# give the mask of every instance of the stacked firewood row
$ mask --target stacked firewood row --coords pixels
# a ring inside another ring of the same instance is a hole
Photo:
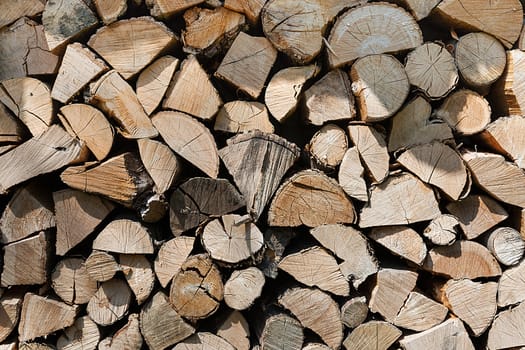
[[[523,7],[519,0],[394,0],[387,2],[360,0],[0,0],[0,224],[2,251],[0,279],[0,349],[132,350],[147,349],[293,350],[354,349],[516,349],[525,347],[525,116],[525,37],[522,33]]]

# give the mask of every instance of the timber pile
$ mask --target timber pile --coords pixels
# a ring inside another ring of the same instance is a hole
[[[387,2],[360,0],[21,0],[0,2],[0,224],[2,251],[0,278],[0,349],[136,350],[141,349],[271,350],[376,349],[520,349],[525,348],[525,59],[524,13],[520,0],[394,0]]]

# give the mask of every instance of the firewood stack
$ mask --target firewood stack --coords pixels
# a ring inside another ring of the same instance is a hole
[[[149,349],[263,350],[385,349],[525,349],[525,56],[524,13],[520,0],[394,0],[387,2],[360,0],[0,0],[0,225],[2,249],[0,280],[0,349],[130,350]]]

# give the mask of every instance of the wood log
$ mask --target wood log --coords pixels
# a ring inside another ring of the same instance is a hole
[[[184,262],[193,250],[195,238],[193,237],[179,236],[181,237],[176,237],[166,242],[161,246],[155,259],[154,266],[155,273],[162,287],[166,287],[167,285],[179,271]]]
[[[368,122],[374,122],[386,119],[394,115],[402,106],[408,95],[410,85],[403,65],[393,56],[380,54],[367,56],[359,59],[353,64],[350,73],[352,84],[352,91],[355,96],[361,119]]]
[[[140,316],[140,329],[146,343],[151,350],[163,350],[179,342],[188,337],[195,332],[195,329],[180,316],[169,302],[167,297],[162,291],[158,291],[143,307]]]
[[[265,231],[264,236],[265,245],[264,254],[261,261],[258,265],[266,277],[274,279],[278,277],[278,265],[284,256],[285,250],[289,243],[297,235],[292,229],[270,228]]]
[[[125,281],[115,278],[102,283],[97,291],[90,300],[87,306],[87,312],[90,318],[99,325],[104,326],[110,325],[121,319],[127,314],[130,305],[132,293]]]
[[[525,285],[525,264],[523,260],[518,264],[503,271],[498,283],[497,300],[498,307],[505,307],[511,305],[520,303],[525,300],[525,297],[522,292]]]
[[[38,79],[26,77],[6,80],[0,83],[0,100],[26,125],[33,136],[39,136],[47,130],[52,123],[54,118],[50,91],[47,85]]]
[[[455,241],[458,233],[458,229],[461,224],[457,217],[449,214],[442,214],[436,218],[431,221],[427,227],[423,230],[423,236],[430,240],[433,244],[438,245],[444,246],[453,244]]]
[[[388,144],[388,148],[389,152],[394,152],[403,149],[418,145],[426,144],[435,140],[438,141],[452,140],[453,136],[450,128],[447,124],[435,119],[430,120],[432,109],[430,103],[426,101],[423,97],[418,96],[407,103],[392,119],[392,126],[389,137]]]
[[[214,179],[199,177],[194,177],[181,184],[173,193],[170,199],[170,227],[173,234],[177,236],[186,231],[196,227],[202,224],[213,217],[225,215],[238,209],[244,206],[244,200],[235,187],[227,179]]]
[[[425,18],[430,15],[431,11],[439,4],[441,0],[426,0],[422,1],[416,0],[394,0],[394,2],[407,9],[413,16],[417,21],[419,21]]]
[[[6,146],[16,146],[22,142],[26,137],[26,132],[19,119],[14,116],[3,103],[0,103],[0,143]]]
[[[493,99],[495,106],[495,111],[500,115],[523,115],[523,111],[525,111],[525,95],[519,83],[520,79],[518,75],[522,68],[525,62],[525,53],[520,50],[511,50],[506,52],[506,67],[501,77],[494,85],[492,89],[493,95]]]
[[[460,279],[464,278],[471,279],[482,277],[500,276],[502,272],[499,265],[488,249],[476,242],[463,240],[459,240],[449,246],[439,246],[435,247],[430,250],[424,263],[423,268],[435,274],[446,276],[455,279]]]
[[[139,76],[136,83],[136,91],[137,97],[147,114],[151,115],[155,109],[159,106],[166,93],[175,71],[179,65],[179,60],[172,56],[167,55],[159,58],[144,69]]]
[[[116,259],[110,254],[102,251],[98,251],[94,250],[89,256],[86,260],[85,265],[90,278],[98,282],[103,282],[111,280],[120,269],[120,267],[116,261]]]
[[[140,222],[128,219],[117,219],[112,221],[106,226],[101,231],[93,242],[93,249],[125,254],[152,254],[154,251],[153,243],[148,231]]]
[[[327,346],[323,344],[317,343],[310,343],[308,344],[301,349],[304,350],[330,350],[330,347]]]
[[[27,342],[23,342],[19,344],[19,349],[22,350],[53,350],[55,349],[54,345],[47,344],[47,343]]]
[[[512,163],[506,161],[503,156],[495,154],[478,152],[469,152],[462,155],[472,174],[475,181],[479,186],[493,197],[503,202],[521,207],[525,207],[525,173],[519,168]]]
[[[261,350],[277,349],[280,347],[286,347],[286,349],[295,350],[301,350],[304,338],[303,328],[299,322],[295,318],[291,317],[284,313],[277,313],[266,318],[262,332],[259,341],[261,345]]]
[[[190,256],[182,265],[179,272],[173,279],[170,291],[170,302],[173,306],[176,312],[183,317],[190,319],[201,319],[209,316],[216,312],[223,298],[224,293],[224,289],[219,269],[206,254],[200,254],[198,255]]]
[[[143,164],[155,184],[156,192],[161,193],[165,193],[172,185],[176,181],[180,174],[182,169],[181,161],[177,157],[170,149],[170,148],[161,142],[149,139],[140,139],[137,140],[140,157]]]
[[[119,254],[119,264],[129,286],[135,296],[136,300],[139,305],[143,304],[148,298],[153,291],[155,284],[155,274],[152,266],[148,259],[143,255]]]
[[[77,318],[73,325],[65,329],[63,334],[57,339],[57,349],[86,350],[92,350],[96,349],[100,339],[100,332],[96,323],[91,320],[88,316],[82,316],[84,317]]]
[[[278,121],[282,123],[295,111],[305,83],[312,78],[318,73],[319,69],[316,65],[310,65],[306,66],[292,67],[283,69],[274,74],[267,86],[265,93],[265,103],[272,116]]]
[[[118,20],[117,19],[125,14],[128,8],[127,5],[127,1],[123,0],[116,0],[118,1],[110,0],[93,0],[98,15],[105,25],[108,25]]]
[[[396,326],[420,332],[431,328],[443,322],[448,314],[447,308],[441,304],[418,292],[411,292],[406,300],[404,305],[400,310],[393,322]]]
[[[0,50],[3,52],[9,52],[9,55],[3,55],[0,58],[0,81],[15,78],[20,78],[25,76],[38,74],[47,75],[56,73],[59,63],[60,56],[51,52],[44,34],[44,27],[26,17],[22,17],[8,27],[0,28]],[[30,2],[18,2],[17,0],[16,4],[30,4]],[[9,5],[13,4],[15,2],[10,2]]]
[[[207,332],[198,332],[182,342],[177,344],[172,350],[193,350],[206,349],[229,350],[236,350],[233,346],[225,340],[211,333]]]
[[[224,0],[224,7],[231,10],[244,14],[247,20],[252,27],[256,27],[259,23],[260,19],[260,14],[263,7],[267,0]]]
[[[437,217],[441,214],[434,194],[432,189],[412,175],[407,173],[402,173],[396,176],[390,176],[382,183],[370,189],[369,201],[363,208],[360,214],[359,227],[363,228],[377,226],[404,225],[433,219]]]
[[[525,346],[525,337],[519,331],[522,327],[523,320],[525,309],[525,303],[520,303],[517,307],[508,309],[500,312],[496,317],[488,333],[487,348],[491,350],[516,347],[519,348]]]
[[[386,226],[384,227],[373,228],[368,236],[376,242],[388,249],[388,250],[401,257],[418,265],[422,265],[427,253],[427,249],[423,240],[419,234],[411,228],[404,226]]]
[[[310,230],[311,235],[327,249],[333,252],[339,258],[343,260],[340,266],[341,271],[346,278],[351,281],[353,285],[356,289],[371,275],[378,271],[378,264],[373,251],[364,235],[353,227],[340,225],[321,225]]]
[[[234,310],[219,326],[217,332],[217,336],[221,337],[234,346],[236,350],[250,350],[250,331],[248,323],[244,317],[241,312]]]
[[[516,116],[502,117],[498,118],[487,126],[485,130],[481,135],[484,141],[495,151],[508,157],[515,162],[518,167],[525,168],[525,152],[524,150],[525,144],[522,139],[518,136],[525,128],[525,120],[522,116],[514,115]]]
[[[514,42],[518,39],[521,29],[523,13],[523,9],[519,0],[509,0],[499,3],[493,3],[489,1],[480,2],[476,0],[470,0],[458,2],[451,0],[444,0],[434,10],[435,14],[443,21],[447,24],[459,29],[484,32],[493,36],[500,40],[507,48],[511,48]]]
[[[19,285],[24,285],[43,284],[47,282],[48,262],[51,254],[49,238],[47,232],[40,232],[39,234],[3,246],[3,262],[4,266],[0,278],[0,286],[5,287]]]
[[[391,4],[380,3],[378,4],[369,4],[351,9],[339,16],[332,29],[328,38],[328,61],[331,67],[338,67],[350,63],[359,58],[370,55],[399,52],[415,48],[423,43],[422,33],[414,18],[403,9]],[[385,26],[384,18],[389,18],[389,25]],[[366,31],[359,30],[363,26],[367,27]]]
[[[65,302],[68,304],[87,304],[97,290],[97,281],[91,278],[90,274],[88,272],[84,259],[78,258],[66,258],[59,261],[56,265],[51,276],[51,285],[56,294]]]
[[[29,350],[23,345],[25,344],[20,344],[20,347],[17,342],[8,342],[10,343],[6,343],[0,344],[0,349],[3,350],[19,350],[17,349],[24,350],[22,349]]]
[[[218,78],[226,81],[255,99],[260,95],[270,71],[277,57],[277,52],[269,40],[264,37],[256,37],[240,32],[232,44],[214,75]]]
[[[4,293],[3,294],[0,299],[0,307],[2,311],[0,318],[0,341],[5,341],[18,324],[20,318],[20,314],[24,297],[24,290],[14,289]]]
[[[35,16],[39,14],[44,10],[45,2],[40,0],[31,0],[26,2],[15,2],[7,3],[3,9],[2,13],[0,15],[0,28],[1,28],[14,22],[18,19],[25,16],[30,17]]]
[[[364,169],[361,163],[359,152],[356,146],[347,149],[339,167],[338,178],[338,182],[342,189],[351,197],[360,201],[367,202],[368,200],[368,192],[366,183],[364,179]]]
[[[21,342],[32,340],[38,337],[45,336],[58,330],[71,326],[74,322],[78,310],[78,306],[71,306],[53,299],[44,297],[31,293],[25,293],[20,319],[20,322],[18,326],[19,338]]]
[[[71,43],[66,49],[58,73],[57,78],[54,83],[51,93],[52,98],[60,102],[65,103],[69,101],[89,83],[100,75],[108,70],[108,66],[91,51],[86,47],[79,43]]]
[[[350,124],[348,127],[348,132],[352,141],[357,149],[364,165],[370,174],[372,179],[375,183],[380,183],[384,181],[388,175],[389,171],[389,157],[385,140],[383,136],[374,128],[371,126]]]
[[[251,267],[241,270],[235,270],[230,277],[225,283],[224,288],[224,301],[229,307],[235,310],[245,310],[252,306],[256,299],[261,296],[262,290],[265,283],[265,278],[263,273],[256,267]]]
[[[524,254],[525,248],[525,243],[522,238],[520,232],[510,227],[499,227],[488,234],[486,238],[486,246],[502,265],[511,266],[519,263]]]
[[[219,109],[222,104],[221,98],[218,92],[211,82],[207,74],[201,66],[195,56],[191,55],[182,62],[180,70],[174,74],[172,81],[167,91],[163,104],[163,108],[173,109],[206,120],[212,119]]]
[[[248,213],[256,222],[272,196],[277,189],[284,175],[300,157],[300,149],[294,144],[274,134],[266,134],[259,131],[254,131],[235,136],[227,140],[227,146],[220,150],[219,154],[228,171],[232,176],[235,183],[244,197]]]
[[[313,167],[328,171],[333,170],[341,163],[348,147],[348,142],[346,134],[344,130],[334,124],[326,124],[314,134],[307,147]]]
[[[225,104],[220,109],[215,120],[214,130],[218,131],[222,131],[230,133],[237,133],[258,130],[267,133],[274,133],[274,127],[270,121],[267,109],[265,105],[259,102],[255,102],[236,100]]]
[[[458,349],[473,350],[475,349],[463,324],[458,318],[451,318],[444,322],[423,332],[405,336],[404,338],[399,341],[400,345],[406,350],[414,350],[434,348],[439,349],[445,349],[450,347]]]
[[[278,298],[279,304],[289,310],[301,323],[303,327],[311,329],[314,332],[331,348],[339,348],[343,339],[343,327],[340,316],[340,311],[337,305],[329,295],[319,290],[296,287],[288,290]]]
[[[195,119],[184,113],[171,111],[157,112],[153,117],[152,122],[159,131],[161,135],[171,149],[177,154],[201,170],[210,177],[217,178],[219,169],[219,157],[216,143],[209,130],[205,126]]]
[[[341,308],[341,319],[344,325],[349,328],[355,328],[362,324],[367,318],[369,311],[365,296],[361,296],[359,297],[355,297],[347,301]]]
[[[158,18],[168,18],[189,8],[193,6],[198,5],[205,2],[205,0],[145,0],[146,5],[149,7],[151,15]]]
[[[140,350],[142,346],[143,342],[142,336],[140,332],[139,323],[139,314],[130,314],[128,317],[128,323],[120,329],[111,337],[106,338],[99,343],[98,348],[101,350],[114,350],[121,349],[136,350]]]
[[[99,108],[109,116],[115,120],[118,125],[118,130],[124,137],[134,139],[150,137],[156,137],[158,134],[144,110],[131,86],[114,70],[112,70],[106,73],[90,86],[90,95],[89,102]]]
[[[348,296],[350,292],[350,287],[348,282],[343,275],[335,258],[324,249],[318,246],[316,246],[302,250],[297,253],[286,255],[278,264],[279,268],[289,274],[301,283],[311,287],[317,287],[322,290],[341,296]]]
[[[408,54],[406,59],[405,68],[409,82],[419,90],[423,92],[429,99],[440,99],[444,97],[454,89],[459,79],[458,70],[453,56],[446,49],[444,45],[433,42],[428,42],[416,48]]]
[[[381,350],[386,350],[403,334],[398,328],[387,322],[381,321],[370,321],[360,325],[349,334],[344,341],[343,344],[346,349]]]
[[[96,27],[98,23],[98,18],[88,5],[81,0],[72,0],[65,3],[54,1],[47,1],[42,16],[42,23],[44,27],[44,32],[50,51],[59,51],[68,43]]]

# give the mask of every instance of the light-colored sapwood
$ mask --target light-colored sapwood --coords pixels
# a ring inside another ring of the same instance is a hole
[[[421,332],[433,327],[443,322],[448,313],[448,309],[443,305],[420,293],[413,290],[408,296],[403,306],[395,318],[393,322],[396,326],[415,331]]]
[[[431,221],[428,226],[423,230],[423,236],[430,240],[433,244],[438,245],[451,245],[455,241],[458,234],[459,228],[461,224],[459,220],[456,216],[448,214],[442,214]]]
[[[151,15],[155,17],[162,18],[168,18],[189,8],[193,6],[198,5],[205,2],[205,0],[145,0],[146,5],[149,7]]]
[[[0,15],[0,28],[10,24],[20,18],[25,16],[30,17],[36,16],[44,10],[45,2],[41,0],[30,0],[28,1],[15,1],[6,3]]]
[[[519,168],[525,168],[525,141],[521,136],[524,131],[525,133],[525,117],[518,115],[500,117],[488,125],[482,134],[483,139],[487,144],[490,147],[498,153],[505,155],[514,161]]]
[[[260,17],[260,13],[263,7],[267,0],[224,0],[224,7],[231,10],[241,13],[243,13],[247,20],[251,26],[256,26],[259,22]]]
[[[106,226],[101,231],[93,242],[93,249],[125,254],[152,254],[154,251],[153,243],[148,231],[140,222],[128,219],[117,219],[112,221]]]
[[[98,282],[103,282],[111,280],[120,269],[120,267],[117,262],[114,256],[106,252],[93,250],[86,260],[85,265],[90,278]]]
[[[430,15],[431,11],[439,4],[441,0],[394,0],[394,2],[405,8],[410,11],[410,12],[414,17],[417,21],[419,21],[425,18]]]
[[[308,343],[307,345],[302,348],[302,350],[331,350],[329,349],[331,348],[326,345],[319,343]]]
[[[97,291],[90,300],[87,306],[87,312],[90,318],[99,325],[106,326],[113,324],[124,317],[128,312],[131,301],[132,293],[127,284],[122,279],[115,278],[102,283]]]
[[[453,349],[474,350],[475,348],[461,320],[457,318],[449,318],[448,320],[423,332],[407,335],[399,342],[403,349],[408,350],[433,349]]]
[[[71,257],[60,260],[56,265],[51,275],[51,285],[56,294],[65,302],[69,304],[83,304],[88,303],[97,290],[97,281],[91,278],[86,267],[84,259]]]
[[[64,330],[62,335],[58,339],[56,345],[58,350],[94,350],[96,349],[100,339],[100,332],[96,323],[91,320],[88,316],[82,316],[75,320],[74,324]]]
[[[165,193],[177,179],[182,169],[181,162],[168,146],[161,142],[145,138],[137,140],[140,157],[144,166],[154,182],[158,193]]]
[[[300,322],[285,313],[277,313],[266,318],[263,329],[259,338],[259,341],[261,345],[261,350],[277,349],[280,347],[286,347],[286,349],[295,350],[300,350],[302,347],[304,336],[303,328]]]
[[[128,320],[127,324],[113,334],[113,336],[104,339],[99,343],[98,348],[100,350],[117,350],[121,349],[132,350],[140,350],[142,346],[143,342],[142,335],[140,331],[139,324],[139,314],[131,314],[128,316]]]
[[[342,161],[346,151],[348,148],[348,140],[345,131],[336,125],[334,124],[327,124],[314,134],[307,147],[311,159],[315,167],[328,170],[334,170]]]
[[[264,104],[257,102],[236,100],[225,104],[220,109],[215,119],[214,130],[235,133],[245,132],[253,130],[258,130],[267,133],[274,133],[274,127],[269,118],[268,110]]]
[[[205,349],[228,350],[237,350],[230,343],[218,336],[208,332],[198,332],[187,339],[176,345],[172,350],[196,350]]]
[[[153,291],[155,284],[155,274],[151,263],[144,255],[124,254],[120,254],[119,261],[120,268],[123,273],[130,288],[135,296],[136,300],[139,305],[143,304],[148,298]]]
[[[522,333],[523,325],[525,314],[525,303],[521,303],[517,306],[500,312],[494,320],[492,326],[488,332],[487,348],[491,350],[511,348],[520,348],[525,346],[525,337]]]
[[[495,83],[492,89],[493,99],[495,106],[495,110],[501,115],[523,115],[525,111],[525,86],[520,77],[520,73],[525,65],[525,52],[515,49],[506,52],[506,60],[507,64],[501,78]]]
[[[355,328],[361,324],[366,320],[369,311],[367,302],[366,297],[362,296],[358,296],[360,297],[355,297],[347,301],[341,308],[341,319],[344,325],[349,328]]]
[[[0,307],[2,311],[0,315],[0,341],[5,341],[14,329],[15,329],[19,322],[21,309],[24,296],[24,289],[20,290],[14,289],[10,291],[4,292],[0,298]]]
[[[338,182],[341,187],[346,193],[348,195],[353,198],[364,202],[368,202],[368,194],[367,185],[364,179],[364,168],[361,163],[360,155],[358,150],[355,146],[346,150],[340,165],[338,173]]]
[[[224,300],[226,304],[229,307],[235,310],[245,310],[252,306],[255,300],[260,297],[265,283],[265,276],[257,267],[250,267],[246,269],[238,270],[233,271],[229,279],[225,282],[224,289]]]
[[[354,124],[350,124],[348,127],[348,131],[351,140],[355,146],[364,165],[370,174],[375,183],[380,183],[384,181],[388,175],[389,171],[389,156],[386,143],[383,135],[371,126]]]
[[[360,325],[352,331],[344,340],[343,344],[346,349],[380,350],[387,350],[402,334],[401,330],[388,322],[380,321],[370,321]]]
[[[166,287],[167,285],[179,271],[182,265],[193,249],[195,239],[194,237],[180,236],[181,237],[176,237],[162,244],[155,259],[154,266],[155,273],[162,287]]]
[[[373,228],[372,231],[367,235],[372,239],[395,254],[418,265],[421,265],[426,257],[427,251],[426,245],[420,235],[414,230],[406,226],[386,226]]]
[[[525,246],[525,242],[522,238],[520,232],[510,227],[498,227],[487,235],[486,240],[486,246],[501,264],[506,266],[510,266],[518,264],[524,255]]]
[[[179,65],[179,60],[172,56],[167,55],[159,58],[144,69],[139,76],[136,83],[136,94],[146,113],[149,115],[159,106],[168,88],[174,73]]]
[[[117,19],[125,14],[127,10],[127,0],[93,0],[96,10],[100,18],[104,24],[108,25],[116,21]]]
[[[498,282],[497,303],[499,307],[504,307],[525,301],[525,296],[523,293],[525,286],[525,260],[522,260],[519,264],[505,270],[502,274]]]
[[[216,335],[224,339],[234,346],[236,350],[250,350],[250,330],[249,325],[247,321],[241,312],[234,310],[218,327]]]

